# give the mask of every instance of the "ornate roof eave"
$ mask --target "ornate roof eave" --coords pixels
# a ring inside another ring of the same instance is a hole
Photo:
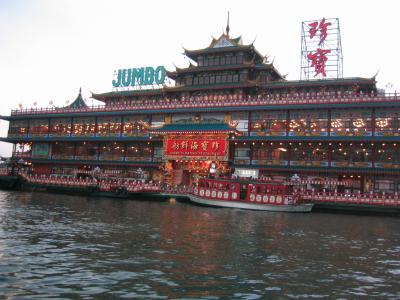
[[[207,66],[191,68],[186,68],[178,69],[171,75],[175,76],[179,74],[183,74],[199,72],[213,71],[226,70],[241,69],[246,68],[255,67],[254,63],[250,61],[251,62],[246,62],[242,64],[229,65],[211,66]]]
[[[257,85],[252,82],[248,81],[244,83],[226,84],[217,85],[217,84],[212,85],[192,86],[194,85],[188,86],[184,86],[166,87],[166,91],[170,92],[187,91],[209,90],[229,89],[251,87],[255,86]]]
[[[311,86],[338,85],[348,85],[350,86],[356,84],[375,84],[376,82],[374,77],[370,78],[354,77],[350,77],[346,78],[342,78],[336,79],[337,78],[323,79],[300,80],[290,81],[285,80],[283,81],[278,81],[270,82],[260,85],[261,87],[270,88],[295,87],[303,87],[301,86],[307,87]]]
[[[177,73],[176,71],[170,71],[166,70],[166,73],[167,77],[171,78],[172,79],[176,79],[178,74]]]
[[[219,53],[224,52],[232,52],[250,50],[254,50],[254,49],[253,45],[240,45],[238,46],[223,47],[215,48],[207,48],[195,50],[192,50],[184,49],[184,54],[188,57],[194,60],[196,60],[197,56],[198,56],[202,54]]]
[[[164,86],[163,88],[157,89],[151,89],[135,90],[119,91],[115,91],[103,93],[99,93],[99,94],[91,92],[92,94],[91,98],[101,101],[105,102],[106,101],[110,99],[108,98],[121,97],[129,97],[133,96],[150,95],[157,95],[164,94],[167,90]]]

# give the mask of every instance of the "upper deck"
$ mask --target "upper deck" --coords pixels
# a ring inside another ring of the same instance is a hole
[[[60,108],[56,107],[48,108],[36,108],[13,110],[11,112],[11,116],[2,116],[3,119],[14,119],[29,117],[55,117],[68,115],[85,116],[83,115],[116,114],[123,115],[128,114],[189,112],[202,111],[229,111],[270,109],[268,110],[290,109],[292,108],[299,109],[303,108],[308,109],[325,107],[326,108],[365,107],[396,107],[400,106],[400,95],[396,94],[384,94],[380,95],[370,94],[360,94],[314,93],[276,93],[272,94],[245,95],[229,94],[218,94],[177,98],[161,97],[154,99],[145,99],[137,101],[127,101],[114,105],[106,105],[82,107],[72,107]]]

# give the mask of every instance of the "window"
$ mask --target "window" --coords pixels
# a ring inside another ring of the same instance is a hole
[[[113,142],[115,143],[105,142],[107,143],[102,143],[100,144],[99,155],[99,160],[114,161],[121,161],[124,159],[125,153],[124,144],[120,142]]]
[[[252,164],[259,165],[266,164],[283,165],[287,164],[287,143],[271,142],[260,142],[262,143],[257,143],[253,145]]]
[[[376,114],[375,123],[375,135],[378,136],[391,136],[396,135],[400,133],[400,111],[396,109],[393,109],[389,110],[377,110],[375,116]]]
[[[328,143],[318,142],[292,142],[291,145],[291,165],[297,165],[326,166],[328,165],[329,155],[329,147]]]
[[[372,167],[372,147],[370,143],[348,142],[340,142],[332,145],[332,166],[341,167],[351,166],[358,167]]]
[[[72,159],[74,158],[74,154],[75,148],[74,143],[66,142],[55,142],[52,146],[52,158],[55,159]]]
[[[72,136],[94,136],[95,132],[95,118],[93,117],[89,117],[85,118],[74,118],[73,121]]]
[[[48,130],[49,128],[48,123],[49,125],[49,120],[47,119],[31,119],[30,121],[29,134],[36,136],[48,134]]]
[[[11,122],[10,120],[9,131],[8,133],[10,137],[14,136],[23,135],[27,134],[28,130],[28,120],[12,120]]]
[[[340,110],[332,111],[331,124],[331,136],[368,136],[372,135],[371,120],[371,111],[369,110],[348,111]]]
[[[327,136],[327,131],[328,119],[326,111],[290,111],[289,134],[291,136]]]
[[[250,131],[250,135],[255,136],[286,136],[286,126],[287,128],[286,111],[272,111],[274,112],[266,111],[260,111],[258,112],[252,112],[251,117]]]

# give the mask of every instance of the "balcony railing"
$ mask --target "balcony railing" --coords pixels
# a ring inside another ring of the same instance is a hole
[[[366,94],[343,94],[339,95],[335,94],[318,94],[314,95],[310,94],[292,93],[294,94],[271,94],[265,95],[236,97],[232,95],[220,96],[218,98],[206,96],[198,96],[182,99],[169,99],[165,98],[154,100],[143,100],[136,103],[127,105],[119,104],[107,106],[93,106],[81,108],[74,108],[70,107],[60,108],[55,107],[47,108],[36,108],[13,110],[11,112],[11,116],[28,115],[78,113],[103,112],[141,110],[159,110],[185,108],[233,107],[240,106],[259,106],[266,105],[270,106],[289,105],[305,105],[310,104],[314,105],[323,104],[364,103],[379,102],[377,103],[395,102],[400,100],[400,95],[396,94],[384,94],[380,95]]]

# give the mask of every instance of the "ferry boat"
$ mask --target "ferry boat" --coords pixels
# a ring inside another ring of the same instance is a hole
[[[188,196],[191,201],[198,204],[217,207],[235,208],[253,210],[258,210],[278,212],[311,212],[313,205],[312,203],[300,203],[297,195],[292,185],[276,182],[256,182],[245,180],[235,180],[211,179],[199,178],[197,186],[193,187],[192,191]]]

